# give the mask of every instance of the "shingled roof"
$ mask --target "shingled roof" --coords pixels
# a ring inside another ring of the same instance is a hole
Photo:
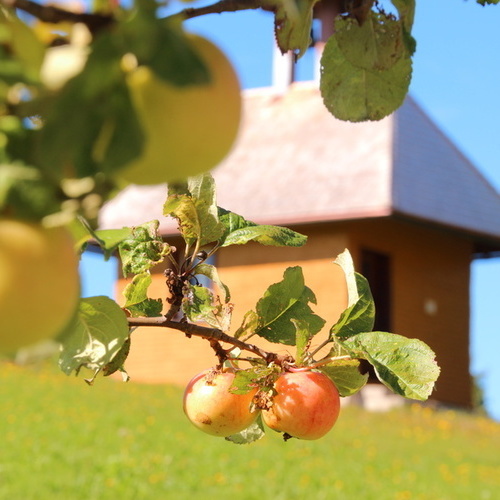
[[[479,241],[500,250],[500,195],[458,149],[436,126],[409,96],[398,112],[378,122],[349,123],[336,120],[325,109],[317,86],[311,83],[293,83],[287,92],[279,94],[273,89],[254,89],[244,93],[244,121],[238,142],[232,152],[214,172],[217,184],[219,205],[256,222],[282,225],[390,216],[405,217],[467,233]],[[138,224],[158,217],[164,235],[176,233],[176,223],[160,215],[166,192],[165,186],[130,186],[103,208],[100,227],[107,228]]]

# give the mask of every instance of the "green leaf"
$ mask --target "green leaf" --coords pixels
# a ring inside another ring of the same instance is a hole
[[[338,47],[347,61],[354,66],[370,70],[388,70],[404,55],[406,50],[403,40],[402,24],[398,20],[380,13],[371,12],[362,26],[354,18],[340,18],[336,20],[335,25],[337,31],[336,36]]]
[[[128,227],[118,229],[98,230],[93,233],[101,249],[104,250],[105,256],[107,259],[115,252],[121,243],[132,235],[133,229]]]
[[[211,326],[219,329],[223,331],[228,331],[230,324],[232,308],[230,305],[221,303],[215,295],[207,287],[185,284],[184,296],[182,302],[182,310],[188,319],[193,322],[205,322]]]
[[[361,374],[359,370],[360,363],[359,360],[353,359],[351,360],[339,360],[329,365],[321,366],[319,370],[327,375],[335,384],[339,392],[340,396],[345,397],[352,395],[359,391],[367,382],[368,378],[368,374]]]
[[[273,246],[291,246],[295,247],[302,246],[306,243],[307,237],[285,227],[274,226],[270,225],[253,225],[235,231],[229,235],[221,246],[238,245],[245,244],[250,241],[254,241],[264,245]]]
[[[111,362],[115,355],[119,352],[129,335],[129,329],[126,317],[121,308],[112,300],[104,296],[85,298],[81,302],[78,316],[71,331],[61,339],[62,346],[59,361],[59,365],[62,371],[69,375],[74,371],[77,373],[83,366],[95,371],[101,369],[107,364]]]
[[[293,51],[300,58],[310,46],[311,42],[311,34],[313,14],[313,7],[320,0],[263,0],[263,5],[272,10],[275,14],[275,34],[278,45],[282,53]]]
[[[235,376],[232,387],[230,388],[230,392],[234,394],[246,394],[254,389],[258,386],[261,388],[272,388],[281,371],[276,365],[264,366],[257,365],[244,370],[238,370],[235,372]]]
[[[345,275],[348,295],[348,307],[354,305],[359,299],[360,295],[358,289],[354,264],[352,257],[349,251],[346,249],[337,256],[333,263],[337,264],[341,268]]]
[[[413,55],[416,49],[416,40],[412,37],[411,33],[414,21],[415,13],[415,0],[391,0],[394,5],[398,9],[399,17],[402,23],[403,38],[407,49],[409,54]]]
[[[104,366],[102,370],[104,376],[109,376],[118,371],[125,372],[124,368],[124,364],[128,356],[130,351],[131,343],[130,336],[125,341],[120,349],[116,354],[111,361]],[[128,381],[128,375],[126,379]]]
[[[120,26],[128,52],[133,53],[136,57],[139,64],[149,66],[158,77],[172,84],[180,86],[191,84],[207,84],[210,80],[210,75],[203,61],[198,54],[183,31],[181,23],[173,19],[161,19],[157,14],[158,3],[154,0],[141,0],[135,2],[126,21]]]
[[[222,294],[223,302],[225,303],[229,302],[230,298],[230,292],[228,287],[222,282],[220,278],[216,267],[210,264],[204,263],[200,263],[193,269],[193,274],[198,275],[202,275],[207,277],[215,283],[220,290]]]
[[[346,30],[348,23],[340,23],[341,30],[329,38],[325,46],[321,60],[322,69],[320,87],[325,107],[338,119],[355,122],[370,120],[380,120],[394,111],[401,105],[408,91],[411,78],[412,66],[410,55],[406,52],[389,68],[384,70],[368,69],[353,63],[344,53],[339,46],[338,39],[343,37],[343,44],[354,46],[359,43],[355,35],[355,30]],[[389,57],[383,57],[385,62]]]
[[[40,158],[43,166],[59,172],[60,177],[83,177],[92,176],[102,171],[112,173],[142,153],[144,135],[133,105],[120,63],[123,53],[118,39],[110,33],[104,33],[97,37],[82,73],[69,80],[44,113],[44,124],[41,131],[39,148]]]
[[[411,399],[426,400],[432,392],[440,371],[435,359],[435,353],[423,342],[417,339],[409,339],[400,335],[384,332],[370,332],[355,335],[341,342],[342,346],[348,350],[352,356],[368,360],[373,366],[380,381],[395,393]]]
[[[44,59],[45,48],[39,39],[37,38],[32,29],[17,17],[14,11],[1,6],[0,13],[0,58],[2,62],[0,65],[0,79],[9,84],[22,83],[33,84],[39,82],[39,71]]]
[[[119,245],[119,251],[122,262],[122,270],[125,277],[130,273],[135,274],[139,274],[147,271],[159,263],[163,261],[164,257],[170,253],[171,247],[163,241],[158,231],[159,225],[159,221],[155,220],[139,226],[133,227],[130,236],[123,240]]]
[[[309,326],[306,321],[293,319],[291,321],[295,327],[296,331],[296,336],[295,340],[296,350],[295,363],[299,366],[303,365],[304,358],[308,348],[311,337],[311,333],[309,329]]]
[[[375,306],[368,282],[363,276],[355,272],[351,256],[346,250],[335,261],[343,270],[346,276],[347,287],[348,291],[348,308],[343,311],[338,321],[332,327],[330,331],[330,335],[339,339],[345,339],[362,332],[370,332],[373,328],[375,317]]]
[[[40,220],[45,216],[57,212],[60,208],[60,202],[58,202],[58,197],[59,193],[57,187],[43,178],[40,170],[33,167],[18,165],[4,165],[0,166],[0,212],[7,212],[12,216],[23,219]]]
[[[0,162],[4,164],[15,163],[17,165],[33,166],[37,163],[34,151],[38,130],[28,129],[25,125],[22,118],[12,115],[0,116]],[[0,88],[2,83],[0,76]],[[38,172],[41,169],[37,168]]]
[[[368,332],[373,329],[375,314],[375,306],[367,280],[361,275],[356,273],[355,277],[358,288],[360,292],[360,296],[357,302],[343,311],[339,319],[331,329],[329,333],[339,339],[345,339],[362,332]]]
[[[302,270],[299,266],[286,268],[283,280],[270,286],[256,305],[256,314],[258,318],[258,324],[254,333],[272,342],[295,346],[296,340],[296,328],[292,320],[301,320],[303,328],[307,329],[311,338],[320,331],[324,325],[325,321],[311,311],[308,303],[316,300],[311,290],[305,286]]]
[[[21,62],[27,75],[33,80],[37,80],[44,59],[45,47],[35,34],[31,28],[22,21],[13,13],[8,17],[11,34],[11,47],[14,53]]]
[[[169,195],[164,205],[163,210],[164,215],[173,217],[178,220],[180,232],[189,246],[198,240],[200,246],[217,241],[222,235],[225,229],[219,220],[216,203],[215,184],[213,178],[208,174],[198,176],[189,179],[187,185],[182,185],[180,190],[175,187],[169,190]]]
[[[251,310],[245,314],[241,325],[234,334],[234,337],[238,339],[244,336],[250,335],[254,333],[258,329],[259,323],[259,318],[256,312]]]
[[[226,437],[225,436],[225,440],[232,442],[235,444],[249,444],[254,442],[260,439],[265,435],[265,430],[260,414],[256,421],[247,428],[239,433]]]
[[[145,272],[135,276],[129,284],[124,288],[123,293],[126,301],[123,307],[129,310],[129,311],[133,317],[145,316],[148,317],[156,317],[161,316],[163,305],[161,299],[149,299],[147,293],[148,289],[152,282],[152,278],[149,272]]]
[[[87,243],[93,239],[103,252],[105,260],[108,260],[115,253],[122,242],[131,236],[132,232],[132,228],[128,228],[104,230],[94,230],[90,223],[82,217],[74,218],[71,224],[71,230],[76,243],[75,247],[82,251],[84,250]]]
[[[225,229],[220,244],[221,248],[231,245],[239,245],[254,241],[264,245],[279,246],[290,246],[294,247],[303,246],[307,241],[307,237],[301,234],[284,227],[268,225],[258,225],[245,219],[239,215],[219,207],[219,218]]]

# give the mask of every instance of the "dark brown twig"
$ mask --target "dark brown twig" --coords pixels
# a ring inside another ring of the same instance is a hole
[[[178,15],[182,15],[185,19],[190,19],[210,14],[228,12],[235,12],[245,10],[254,10],[260,8],[264,10],[272,10],[263,5],[263,0],[219,0],[221,1],[209,5],[196,8],[186,8]]]
[[[73,23],[82,23],[86,25],[93,34],[115,22],[111,15],[83,13],[69,11],[61,8],[49,5],[42,5],[31,0],[0,0],[1,4],[7,7],[21,10],[29,14],[46,23],[58,23],[67,21]]]
[[[129,327],[153,326],[169,328],[181,331],[190,336],[197,336],[212,341],[228,343],[243,350],[248,351],[264,359],[268,364],[273,362],[281,366],[292,363],[293,359],[289,356],[285,356],[266,351],[255,345],[246,343],[227,334],[218,329],[185,322],[172,321],[163,316],[159,317],[128,318]]]

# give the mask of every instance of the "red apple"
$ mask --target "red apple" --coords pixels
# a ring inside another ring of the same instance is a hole
[[[195,376],[188,384],[184,394],[183,407],[188,418],[197,428],[211,435],[226,437],[244,430],[255,421],[258,415],[259,411],[251,411],[250,407],[257,389],[245,394],[233,394],[229,392],[235,376],[233,371],[212,372],[214,370],[207,370]]]
[[[279,376],[274,387],[276,391],[271,409],[262,411],[263,419],[267,426],[277,431],[282,432],[296,438],[312,440],[322,437],[332,428],[338,417],[340,409],[340,399],[338,391],[334,383],[324,374],[313,371],[302,371],[298,372],[286,372]]]

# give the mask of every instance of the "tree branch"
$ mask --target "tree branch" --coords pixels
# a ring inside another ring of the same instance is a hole
[[[172,321],[163,316],[160,317],[145,317],[135,318],[129,317],[128,322],[130,327],[150,326],[164,327],[184,332],[187,336],[197,336],[211,341],[215,341],[227,343],[246,351],[248,351],[264,359],[268,364],[273,362],[281,366],[294,362],[290,355],[285,356],[266,351],[253,344],[249,344],[224,333],[218,329],[185,322]]]
[[[49,5],[41,5],[31,0],[0,0],[0,4],[7,7],[21,10],[29,14],[46,23],[58,23],[66,21],[73,23],[82,23],[86,25],[93,34],[114,22],[114,18],[110,15],[82,13],[74,12]]]
[[[264,10],[273,10],[263,5],[263,0],[221,0],[213,4],[196,8],[185,8],[180,14],[186,19],[190,19],[209,14],[228,12],[235,12],[245,10],[254,10],[260,8]]]

